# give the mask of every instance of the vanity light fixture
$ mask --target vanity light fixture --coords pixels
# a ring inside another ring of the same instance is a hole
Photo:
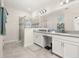
[[[63,0],[60,4],[60,5],[64,5],[69,3],[75,0]]]
[[[40,10],[41,15],[42,14],[44,14],[48,11],[45,9],[44,9]]]

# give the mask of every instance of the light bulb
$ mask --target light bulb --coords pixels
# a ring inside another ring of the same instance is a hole
[[[66,0],[66,3],[69,3],[69,0]]]

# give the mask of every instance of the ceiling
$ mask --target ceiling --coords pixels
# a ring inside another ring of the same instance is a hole
[[[47,6],[50,6],[51,4],[52,8],[53,8],[60,4],[60,2],[63,0],[4,0],[5,6],[6,6],[18,9],[20,10],[33,12],[39,9],[43,8]]]

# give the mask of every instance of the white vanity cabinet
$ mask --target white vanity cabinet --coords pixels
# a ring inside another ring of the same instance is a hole
[[[64,56],[64,51],[63,40],[62,42],[61,38],[53,37],[52,46],[52,52],[62,57]]]
[[[79,46],[77,45],[74,44],[76,43],[72,44],[71,42],[69,43],[64,42],[64,58],[79,58]]]
[[[42,33],[40,33],[34,32],[34,43],[35,43],[40,46],[43,47],[45,47],[45,41]]]
[[[25,28],[24,31],[24,38],[23,43],[24,47],[27,47],[32,45],[33,43],[33,28]]]
[[[54,35],[52,41],[53,46],[52,44],[53,49],[52,47],[52,52],[62,57],[67,58],[79,58],[79,42],[70,41],[74,39],[75,40],[79,40],[79,38],[69,37],[64,36],[60,36]],[[66,39],[67,39],[67,40],[66,41]]]

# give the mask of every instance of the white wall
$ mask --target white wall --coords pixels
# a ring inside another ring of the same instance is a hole
[[[1,0],[0,1],[0,7],[1,5]]]
[[[49,26],[50,25],[56,29],[57,29],[57,24],[58,22],[57,17],[61,15],[64,15],[64,19],[65,27],[65,31],[74,31],[73,21],[75,18],[75,17],[79,16],[79,4],[75,4],[73,5],[69,7],[68,6],[68,10],[67,8],[65,9],[60,10],[49,14],[47,16],[47,25]]]
[[[7,8],[9,14],[7,18],[6,31],[6,37],[4,41],[6,43],[16,41],[20,40],[19,39],[19,17],[24,16],[28,16],[27,12],[25,12],[18,10],[10,8]]]
[[[4,6],[4,0],[0,0],[0,6]]]
[[[73,20],[75,20],[75,17],[79,16],[79,4],[76,4],[70,7],[68,8],[70,9],[64,10],[65,12],[65,30],[68,31],[74,31]]]
[[[57,17],[63,15],[63,11],[59,10],[60,11],[57,11],[47,15],[47,27],[51,27],[50,26],[55,29],[57,29],[57,24],[58,22]]]
[[[57,27],[57,22],[58,22],[56,18],[57,17],[53,15],[49,15],[47,18],[47,27],[51,27],[55,29],[57,29],[57,28],[56,25]]]

